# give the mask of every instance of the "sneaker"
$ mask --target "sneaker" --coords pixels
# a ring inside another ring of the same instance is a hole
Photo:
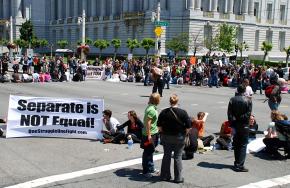
[[[175,180],[172,182],[179,184],[180,183],[184,183],[184,178],[180,179],[182,180]]]
[[[152,173],[147,173],[142,175],[144,175],[144,177],[148,178],[152,178],[153,177]]]
[[[161,174],[160,173],[160,170],[156,169],[155,168],[153,172],[150,172],[157,175]]]
[[[171,176],[169,177],[160,177],[160,180],[163,181],[170,182],[171,180]]]

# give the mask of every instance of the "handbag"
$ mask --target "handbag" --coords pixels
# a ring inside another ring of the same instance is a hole
[[[188,132],[187,134],[186,132],[184,141],[185,147],[186,148],[190,147],[190,140]],[[181,121],[172,109],[171,107],[170,110],[173,114],[175,118],[179,124],[183,125],[183,123]]]

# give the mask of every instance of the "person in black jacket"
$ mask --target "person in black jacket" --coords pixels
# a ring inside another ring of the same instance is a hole
[[[238,89],[238,94],[230,99],[228,106],[228,112],[227,110],[228,119],[233,130],[234,135],[233,139],[234,153],[235,158],[234,165],[234,170],[238,172],[248,172],[248,170],[244,166],[246,155],[246,150],[248,141],[249,133],[249,122],[252,110],[252,103],[250,99],[243,95],[246,89],[244,85],[239,85],[237,91]]]
[[[183,183],[184,179],[182,176],[182,153],[184,149],[185,144],[184,144],[186,132],[187,133],[191,127],[191,121],[186,111],[182,109],[178,108],[178,96],[174,94],[170,98],[170,103],[171,107],[162,110],[158,118],[157,125],[161,134],[161,143],[163,144],[164,154],[162,161],[160,178],[164,181],[170,181],[171,177],[170,166],[171,160],[171,156],[172,150],[174,153],[174,183]]]
[[[144,127],[143,123],[138,117],[135,111],[132,110],[128,112],[128,121],[127,121],[121,125],[117,126],[117,131],[116,135],[111,141],[111,143],[117,143],[121,144],[123,143],[127,143],[127,138],[130,134],[134,143],[139,143],[141,142],[142,132],[142,128]],[[127,133],[124,132],[124,128],[127,127]]]

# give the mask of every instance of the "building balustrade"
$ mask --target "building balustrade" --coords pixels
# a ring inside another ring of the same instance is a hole
[[[279,23],[281,25],[287,25],[287,20],[280,20]]]
[[[220,13],[219,18],[222,19],[230,19],[230,14],[222,13]]]
[[[212,12],[208,12],[204,11],[203,13],[203,17],[212,18],[214,18],[214,13]]]
[[[110,20],[110,16],[103,16],[103,21],[107,21]]]
[[[64,20],[62,19],[60,19],[56,22],[58,22],[58,24],[64,24]]]
[[[99,16],[95,16],[94,18],[93,16],[93,20],[94,22],[99,21]]]
[[[123,15],[123,19],[127,20],[130,19],[137,19],[144,18],[145,14],[144,12],[124,12]]]
[[[73,20],[73,18],[72,17],[68,17],[67,20],[67,24],[71,24]]]
[[[266,23],[270,24],[274,24],[274,20],[272,19],[268,19],[267,18]]]
[[[256,23],[261,23],[261,18],[256,17]]]
[[[245,21],[245,16],[243,15],[235,15],[235,20],[244,21]]]
[[[52,20],[51,23],[51,25],[53,25],[57,24],[57,21],[56,20]]]
[[[120,15],[114,15],[113,18],[113,20],[120,20],[121,16],[120,18]]]

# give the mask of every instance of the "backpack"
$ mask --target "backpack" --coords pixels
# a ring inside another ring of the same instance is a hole
[[[287,137],[289,140],[290,136],[290,121],[284,120],[280,120],[275,122],[275,126],[278,132],[279,132],[283,135]]]
[[[275,87],[275,85],[269,85],[271,86],[267,86],[265,90],[265,94],[267,98],[270,98],[272,94],[272,92]]]

